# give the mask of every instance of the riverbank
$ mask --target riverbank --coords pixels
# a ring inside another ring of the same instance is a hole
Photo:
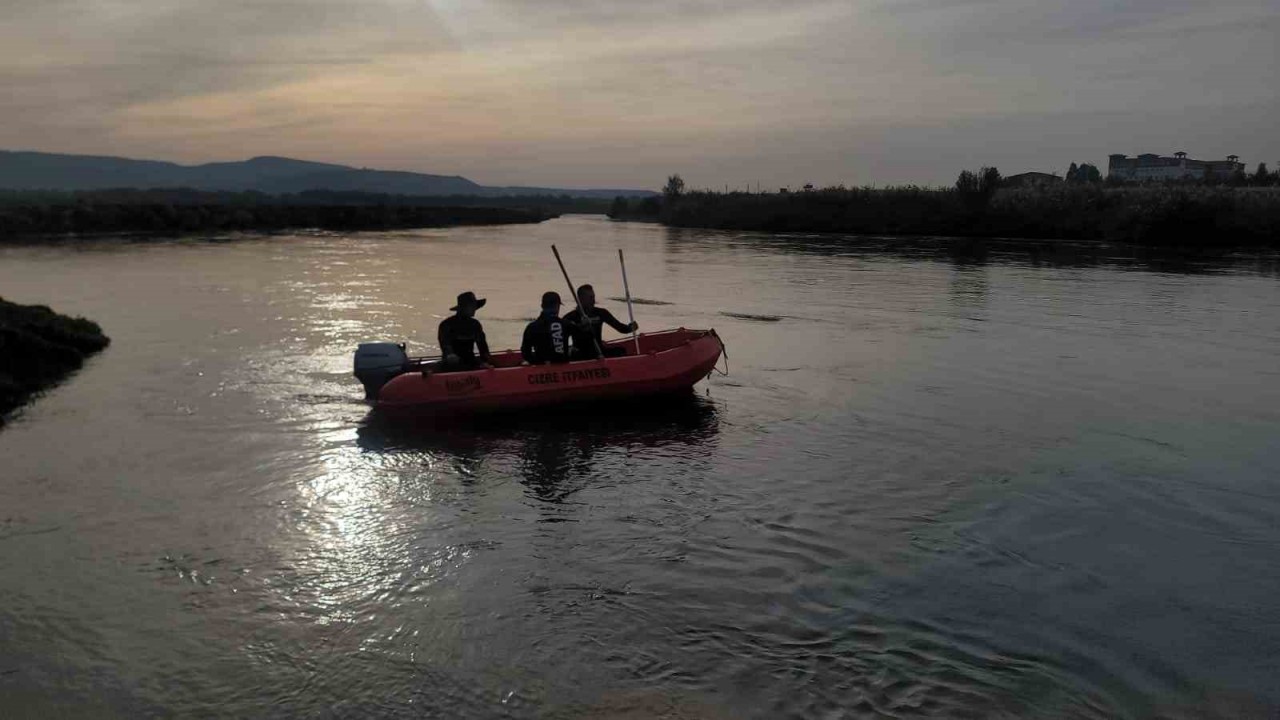
[[[96,323],[82,318],[73,318],[56,313],[46,306],[30,306],[13,303],[0,298],[0,425],[4,424],[4,415],[26,402],[37,393],[52,386],[82,366],[87,357],[105,348],[110,342]]]
[[[661,203],[615,202],[610,217],[625,220],[655,220],[674,227],[781,232],[836,233],[871,235],[934,235],[967,237],[1096,240],[1201,248],[1280,245],[1280,190],[1267,188],[1061,185],[1002,189],[987,195],[968,194],[955,189],[901,188],[836,188],[788,193],[736,193],[692,192],[663,198]]]
[[[538,223],[557,216],[557,212],[531,204],[518,207],[443,205],[428,199],[416,203],[404,197],[343,193],[308,193],[286,196],[270,196],[257,193],[207,193],[192,191],[125,191],[81,193],[7,193],[0,197],[0,239],[38,235],[135,232],[150,233],[175,233],[221,231],[272,231],[309,228],[349,231]]]

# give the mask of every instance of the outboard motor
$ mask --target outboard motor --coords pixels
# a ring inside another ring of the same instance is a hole
[[[409,360],[403,343],[377,342],[360,344],[354,355],[354,375],[364,386],[367,400],[375,400],[382,386],[396,376],[406,371]]]

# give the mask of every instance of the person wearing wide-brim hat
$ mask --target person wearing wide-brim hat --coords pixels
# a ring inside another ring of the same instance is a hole
[[[486,304],[486,299],[478,299],[473,291],[467,291],[457,295],[457,304],[449,309],[456,313],[440,323],[438,331],[438,340],[443,358],[443,370],[464,370],[490,366],[490,353],[481,323],[475,319],[475,312]]]

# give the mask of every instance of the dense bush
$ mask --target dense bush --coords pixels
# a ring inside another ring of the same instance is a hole
[[[0,208],[17,205],[176,205],[241,206],[282,205],[464,207],[478,207],[519,209],[545,213],[605,213],[609,207],[610,199],[594,197],[577,197],[566,194],[476,195],[421,196],[373,193],[354,191],[311,190],[296,193],[268,194],[256,191],[209,191],[186,188],[160,188],[152,189],[118,188],[111,189],[72,191],[44,190],[0,190]]]
[[[22,403],[33,394],[51,385],[81,366],[87,356],[106,347],[109,342],[97,324],[82,318],[72,318],[60,315],[45,306],[23,306],[0,299],[0,423],[4,422],[1,415]]]
[[[175,233],[199,231],[276,230],[295,228],[315,228],[341,230],[366,230],[540,222],[552,216],[541,210],[494,207],[456,207],[399,203],[365,204],[321,204],[306,198],[294,203],[240,198],[234,202],[193,202],[173,201],[157,202],[147,195],[129,196],[130,191],[119,191],[90,197],[56,198],[50,203],[38,195],[20,203],[12,193],[6,202],[0,202],[0,237],[33,234],[139,232]]]
[[[1094,183],[1046,185],[995,190],[992,183],[999,177],[968,173],[952,188],[833,188],[797,193],[722,193],[694,191],[647,209],[636,202],[615,203],[611,216],[621,219],[656,219],[673,226],[766,231],[821,232],[878,235],[920,235],[1109,240],[1154,245],[1205,246],[1280,245],[1280,189],[1184,185],[1106,186]]]

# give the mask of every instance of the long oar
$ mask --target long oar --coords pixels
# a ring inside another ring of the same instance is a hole
[[[591,335],[593,344],[598,358],[603,358],[604,354],[597,340],[595,339],[592,324],[586,310],[582,307],[574,286],[569,277],[567,271],[556,246],[553,244],[552,249],[564,277],[569,288],[570,295],[575,299],[575,304],[579,311],[580,319],[587,323],[587,332]]]
[[[623,252],[620,247],[618,251],[624,284],[624,289],[626,297],[629,317],[632,327],[632,332],[636,355],[640,355],[640,349],[634,316],[631,297]]]

